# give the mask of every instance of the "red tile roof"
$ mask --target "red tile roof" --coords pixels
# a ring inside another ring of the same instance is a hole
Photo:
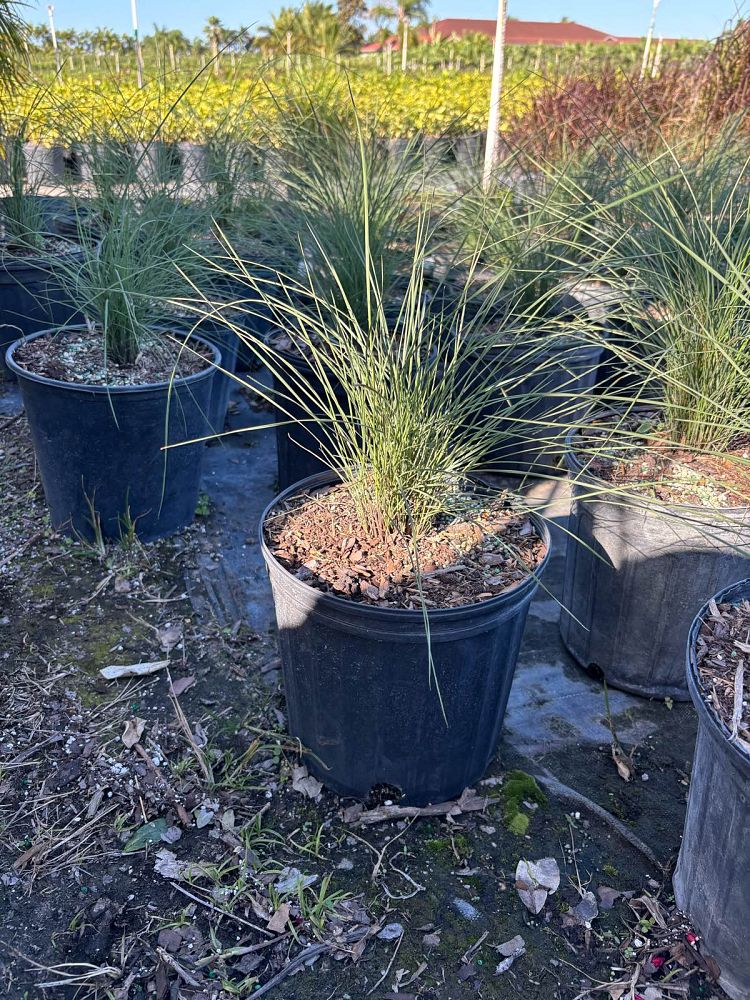
[[[556,45],[590,43],[616,43],[635,40],[622,38],[573,22],[559,22],[527,21],[511,18],[506,23],[506,43],[511,44],[537,44]],[[428,27],[420,29],[418,33],[421,43],[437,38],[447,39],[453,37],[459,38],[469,33],[480,33],[494,38],[496,30],[496,20],[484,19],[449,18],[434,22]],[[384,43],[374,42],[362,47],[361,52],[368,53],[380,51],[384,44],[389,43],[395,46],[400,42],[395,34]]]

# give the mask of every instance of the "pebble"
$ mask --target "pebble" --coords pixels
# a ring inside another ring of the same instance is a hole
[[[466,919],[473,921],[480,919],[481,915],[479,911],[470,903],[456,896],[452,901],[452,905],[458,912],[462,916]]]

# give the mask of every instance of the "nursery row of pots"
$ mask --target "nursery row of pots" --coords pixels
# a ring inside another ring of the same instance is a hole
[[[122,174],[136,176],[142,181],[159,183],[182,182],[210,183],[216,173],[211,145],[187,141],[171,142],[155,140],[148,142],[109,142],[110,151],[119,150]],[[67,146],[25,142],[24,155],[28,181],[32,187],[53,186],[73,180],[85,182],[91,179],[90,159],[95,150],[84,143]],[[483,156],[485,137],[484,132],[464,135],[383,139],[395,159],[409,152],[423,151],[433,166],[454,164],[474,168]],[[262,172],[265,150],[261,145],[247,145],[247,176],[258,175]],[[0,159],[0,180],[3,167]]]
[[[325,471],[304,479],[300,457],[313,462],[314,437],[302,443],[288,427],[278,429],[280,471],[293,480],[263,513],[259,534],[274,593],[290,729],[309,751],[309,770],[338,794],[363,798],[380,786],[410,805],[447,800],[478,780],[495,754],[530,603],[549,557],[550,535],[541,518],[532,521],[546,551],[543,561],[516,586],[481,603],[429,611],[429,649],[441,699],[427,693],[427,647],[423,611],[366,605],[316,590],[281,565],[264,538],[267,520],[291,498],[322,490],[335,480]],[[723,983],[733,997],[740,997],[750,974],[735,926],[746,901],[731,889],[732,840],[750,834],[750,813],[747,804],[750,756],[709,708],[695,665],[697,630],[711,611],[707,604],[690,626],[696,607],[718,589],[716,601],[733,603],[750,596],[750,583],[736,584],[746,573],[747,511],[737,509],[711,526],[700,509],[668,510],[608,496],[605,483],[593,481],[575,451],[572,435],[566,457],[575,490],[561,623],[564,641],[580,664],[599,667],[611,684],[642,694],[693,699],[699,711],[700,728],[685,838],[675,882],[678,900],[693,917],[725,972]],[[133,386],[77,385],[32,373],[15,359],[20,346],[51,334],[44,330],[14,343],[7,352],[7,363],[18,377],[53,525],[90,535],[96,523],[104,536],[116,537],[132,522],[145,541],[173,532],[191,522],[198,497],[207,414],[222,425],[230,382],[216,367],[232,370],[232,334],[219,339],[208,320],[191,342],[204,348],[208,361],[200,372],[168,382]],[[684,640],[689,632],[688,671],[684,672]],[[585,377],[592,384],[590,357]]]

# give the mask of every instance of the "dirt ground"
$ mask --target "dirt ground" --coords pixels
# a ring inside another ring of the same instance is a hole
[[[600,685],[582,677],[561,652],[553,601],[542,592],[532,612],[503,742],[484,780],[444,816],[402,816],[392,809],[340,801],[307,774],[296,743],[286,734],[283,693],[267,588],[258,567],[255,520],[244,512],[237,523],[236,497],[261,505],[243,469],[262,469],[272,496],[273,438],[234,437],[207,450],[206,488],[194,526],[179,536],[146,547],[134,542],[97,548],[50,532],[24,418],[11,388],[0,394],[0,981],[7,998],[204,999],[270,995],[281,1000],[522,998],[526,1000],[723,998],[711,979],[716,969],[681,916],[673,912],[671,873],[680,840],[695,729],[692,708],[613,696],[608,720]],[[530,909],[523,898],[531,876],[517,865],[542,860],[546,884]],[[151,664],[146,676],[102,677],[102,668]],[[612,755],[612,730],[619,741],[620,771]],[[239,400],[235,422],[249,414]]]

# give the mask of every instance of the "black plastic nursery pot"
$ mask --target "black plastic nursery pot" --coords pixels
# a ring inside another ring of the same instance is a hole
[[[707,704],[708,695],[697,669],[696,644],[702,622],[711,612],[707,603],[695,618],[689,632],[687,648],[687,678],[690,694],[698,714],[699,724],[683,838],[673,882],[677,904],[690,918],[703,937],[706,950],[721,967],[720,986],[734,1000],[746,1000],[750,995],[750,950],[748,946],[748,927],[750,923],[750,872],[747,853],[750,842],[750,754],[731,738],[731,732]],[[750,580],[745,579],[717,593],[713,599],[718,603],[737,603],[750,598]]]
[[[49,328],[62,326],[70,322],[76,314],[76,310],[69,300],[59,280],[55,278],[53,267],[44,259],[31,256],[14,256],[0,254],[0,378],[14,378],[13,374],[6,363],[5,353],[8,346],[20,338]],[[79,255],[82,251],[70,251]]]
[[[310,411],[290,399],[282,380],[272,367],[272,387],[283,399],[284,412],[277,409],[275,413],[278,474],[278,488],[284,490],[311,476],[328,471],[328,466],[322,456],[322,450],[328,442],[324,427],[324,414],[320,413],[320,422],[310,422]],[[323,392],[323,384],[304,356],[295,351],[278,352],[283,356],[285,376],[293,379],[305,386],[305,390],[318,395]],[[327,379],[342,406],[346,405],[346,393],[331,373]]]
[[[236,371],[239,343],[239,339],[236,333],[222,324],[209,321],[201,324],[198,333],[219,351],[221,359],[221,370],[217,370],[214,377],[209,414],[209,425],[212,431],[218,434],[223,431],[227,413],[230,393],[237,380],[231,377]]]
[[[508,592],[474,605],[429,611],[430,639],[435,674],[445,709],[446,725],[435,684],[429,681],[428,644],[422,612],[361,604],[315,590],[282,567],[264,541],[264,525],[279,503],[299,493],[312,492],[336,480],[328,473],[312,477],[284,491],[262,514],[259,534],[274,596],[290,733],[307,749],[306,764],[311,772],[337,794],[363,799],[380,786],[401,803],[419,806],[451,799],[480,779],[496,751],[529,606],[549,554],[532,575]],[[549,551],[549,532],[536,518],[534,522]]]
[[[494,366],[490,362],[485,378],[501,380],[513,374],[512,401],[509,407],[502,393],[498,392],[496,401],[484,407],[478,419],[500,418],[508,414],[509,430],[507,438],[483,458],[483,466],[494,472],[515,475],[550,474],[562,464],[562,444],[570,427],[577,425],[585,418],[591,405],[591,391],[595,383],[602,350],[601,346],[579,343],[528,357],[528,345],[499,352]]]
[[[92,521],[98,517],[104,537],[118,539],[132,521],[139,538],[145,542],[180,530],[192,521],[198,500],[204,447],[200,442],[166,450],[164,446],[204,437],[215,371],[211,365],[204,370],[169,382],[130,386],[81,385],[52,379],[27,371],[13,358],[19,342],[7,349],[7,362],[18,378],[52,524],[56,528],[90,539],[94,533]],[[192,339],[213,353],[214,364],[222,363],[218,350],[196,336]],[[54,335],[55,330],[47,330],[24,340]]]
[[[175,326],[179,327],[182,336],[190,333],[194,333],[217,349],[221,358],[220,368],[215,371],[209,408],[206,415],[208,426],[205,434],[219,434],[223,431],[226,418],[231,390],[238,382],[232,377],[236,370],[239,341],[237,334],[223,323],[213,319],[209,316],[199,321],[197,317],[187,317],[180,315],[164,319],[160,324],[166,330]]]
[[[610,685],[641,696],[687,700],[689,696],[684,673],[684,638],[696,609],[708,595],[747,575],[750,564],[745,553],[750,552],[750,507],[716,510],[684,505],[668,505],[616,495],[609,484],[587,473],[573,450],[573,431],[570,431],[566,461],[573,483],[573,501],[570,515],[560,625],[564,645],[581,666],[602,675]]]

